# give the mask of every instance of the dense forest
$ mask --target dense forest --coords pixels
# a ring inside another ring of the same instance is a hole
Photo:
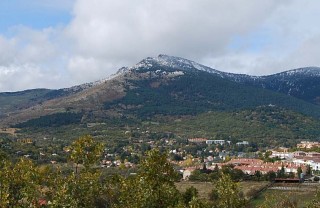
[[[78,124],[81,122],[82,114],[80,113],[62,112],[64,113],[58,113],[50,115],[44,116],[39,117],[41,118],[32,119],[28,121],[17,124],[12,127],[18,128],[33,127],[37,127],[41,128],[46,127],[56,127],[73,124]]]

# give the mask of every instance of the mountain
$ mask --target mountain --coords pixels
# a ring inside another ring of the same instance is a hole
[[[272,75],[267,76],[255,77],[251,77],[246,79],[238,80],[238,82],[247,84],[286,94],[315,104],[320,105],[320,67],[307,67],[305,68],[301,68],[288,71]]]
[[[222,72],[186,59],[164,55],[159,56],[146,58],[134,66],[121,68],[116,74],[109,78],[95,82],[69,88],[56,90],[39,89],[13,93],[0,93],[0,102],[0,106],[1,116],[0,125],[5,126],[23,123],[30,120],[35,123],[45,124],[49,126],[58,123],[66,124],[76,122],[80,123],[99,122],[114,118],[130,118],[149,119],[158,115],[167,116],[196,115],[210,111],[231,111],[254,108],[261,106],[277,106],[320,119],[320,106],[315,105],[320,92],[316,90],[319,86],[317,68],[310,68],[295,70],[273,75],[260,77]]]

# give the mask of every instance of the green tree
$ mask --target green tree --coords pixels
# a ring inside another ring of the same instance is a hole
[[[48,199],[51,207],[77,207],[80,199],[76,197],[75,192],[76,178],[74,173],[69,174],[65,176],[61,173],[60,169],[51,175],[52,184],[48,187],[50,188],[50,192],[48,195]]]
[[[277,177],[280,178],[285,178],[286,176],[284,166],[282,165],[281,169],[277,171]]]
[[[191,202],[193,198],[197,198],[198,196],[198,191],[195,187],[191,186],[192,187],[187,188],[185,192],[183,194],[184,203],[187,205],[190,203],[188,202]]]
[[[0,162],[0,207],[6,207],[8,206],[10,202],[9,200],[10,196],[9,191],[10,187],[9,178],[9,170],[11,169],[11,165],[7,160],[3,160],[3,158]]]
[[[306,168],[307,168],[306,171],[306,175],[312,175],[312,170],[310,165],[307,165]]]
[[[226,174],[222,174],[220,178],[215,184],[215,186],[211,194],[211,199],[214,200],[214,204],[219,208],[238,208],[245,207],[246,203],[246,202],[242,193],[240,190],[239,185],[238,183],[233,182],[230,176]]]
[[[87,169],[92,165],[97,163],[101,157],[103,150],[103,145],[100,143],[95,142],[92,136],[88,135],[81,137],[72,143],[70,147],[69,148],[71,152],[70,159],[70,160],[76,164],[76,168],[75,172],[78,173],[78,168],[80,164],[84,166]]]
[[[179,201],[181,201],[181,197],[179,192],[176,188],[174,184],[175,181],[178,176],[177,172],[175,171],[173,167],[167,159],[167,153],[161,153],[157,148],[147,152],[147,156],[140,165],[139,170],[137,175],[132,177],[120,179],[120,189],[118,202],[116,207],[153,208],[173,207],[179,204]]]
[[[300,167],[298,167],[297,170],[297,175],[300,180],[301,178],[302,168]]]
[[[262,173],[260,171],[256,171],[254,175],[255,179],[256,178],[259,182],[262,176]]]
[[[48,180],[51,183],[49,187],[50,191],[48,198],[52,207],[78,207],[82,208],[98,207],[98,204],[105,207],[108,200],[109,187],[108,184],[103,182],[101,170],[92,166],[97,163],[101,157],[103,149],[103,144],[95,142],[91,136],[83,136],[73,142],[71,146],[69,147],[71,151],[70,160],[76,164],[76,168],[75,172],[64,174],[62,170],[59,168],[52,170]],[[84,169],[78,172],[78,169],[79,164],[83,165]]]
[[[277,176],[277,175],[274,171],[270,171],[268,172],[264,175],[265,179],[266,180],[270,181],[274,181],[274,180]]]
[[[15,165],[7,161],[3,161],[1,165],[0,178],[0,196],[1,198],[0,203],[1,207],[36,207],[38,204],[38,200],[41,196],[41,192],[40,177],[38,168],[35,166],[31,160],[25,158],[21,158]]]
[[[197,198],[193,198],[186,207],[189,208],[211,208],[210,204],[206,201],[202,199]]]

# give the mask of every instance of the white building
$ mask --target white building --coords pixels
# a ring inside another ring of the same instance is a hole
[[[277,157],[281,159],[288,159],[293,158],[293,153],[288,152],[284,152],[272,151],[272,155],[269,157],[273,157],[271,158]]]
[[[243,141],[241,142],[237,142],[236,145],[249,145],[249,142],[247,141]]]
[[[312,158],[308,157],[310,158],[295,158],[293,159],[293,163],[300,165],[311,165],[309,166],[313,169],[311,170],[320,170],[320,158]]]
[[[225,140],[207,140],[206,143],[207,144],[209,145],[216,144],[224,145],[225,144]]]

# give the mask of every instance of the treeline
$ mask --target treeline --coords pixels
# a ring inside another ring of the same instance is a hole
[[[195,170],[192,173],[189,178],[190,181],[194,181],[211,182],[217,180],[222,176],[220,175],[229,175],[233,181],[242,181],[246,180],[255,181],[274,181],[275,178],[291,178],[300,177],[301,172],[302,174],[302,170],[299,166],[298,171],[296,176],[294,173],[285,173],[285,170],[283,166],[277,172],[271,171],[265,174],[259,171],[257,171],[252,175],[245,174],[244,172],[238,169],[235,169],[233,165],[225,165],[220,169],[216,166],[214,170],[204,168]],[[306,174],[311,176],[311,170],[310,166],[308,166]]]

